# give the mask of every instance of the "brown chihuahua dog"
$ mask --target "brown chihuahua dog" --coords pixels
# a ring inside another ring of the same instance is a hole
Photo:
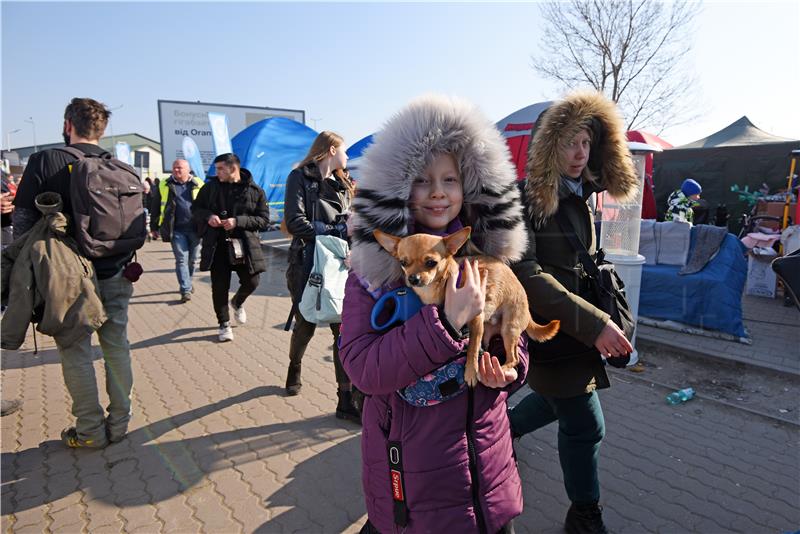
[[[519,362],[517,347],[520,334],[524,331],[535,341],[545,341],[552,338],[559,330],[560,322],[556,319],[544,326],[535,323],[531,317],[524,288],[508,266],[495,258],[487,256],[476,256],[471,258],[478,261],[482,278],[488,276],[484,311],[469,321],[470,336],[465,371],[465,382],[473,388],[478,382],[478,356],[484,330],[484,323],[496,324],[500,320],[500,330],[506,354],[506,360],[502,367],[507,370],[515,368]],[[412,288],[424,304],[443,305],[448,281],[459,273],[459,265],[453,255],[470,239],[471,227],[466,227],[450,235],[442,237],[426,234],[417,234],[403,238],[387,234],[378,230],[373,231],[378,243],[398,260],[405,274],[407,285]]]

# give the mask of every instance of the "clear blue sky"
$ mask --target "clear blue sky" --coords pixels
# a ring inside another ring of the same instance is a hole
[[[410,99],[427,91],[461,95],[478,104],[493,121],[529,104],[561,96],[558,86],[541,78],[531,67],[531,54],[537,53],[542,30],[538,4],[265,3],[153,2],[44,3],[1,2],[2,25],[2,145],[9,130],[21,129],[10,137],[12,146],[33,145],[32,126],[24,120],[33,117],[38,144],[59,141],[64,106],[72,96],[90,96],[118,109],[111,120],[115,134],[136,132],[158,140],[157,99],[180,100],[305,109],[308,124],[344,134],[348,145],[379,128],[386,119]],[[745,114],[758,126],[774,134],[800,139],[800,116],[797,106],[800,88],[800,1],[778,2],[706,2],[696,22],[697,31],[691,63],[700,83],[691,89],[699,100],[702,117],[688,125],[668,129],[661,135],[676,146],[709,135]]]

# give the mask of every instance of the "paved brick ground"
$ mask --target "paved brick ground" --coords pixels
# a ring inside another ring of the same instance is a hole
[[[58,440],[59,431],[70,423],[69,401],[52,341],[39,335],[40,354],[33,355],[31,337],[21,351],[2,353],[3,398],[22,397],[23,410],[2,418],[2,530],[15,532],[357,532],[365,518],[360,485],[359,427],[334,419],[335,385],[328,330],[321,332],[311,341],[304,365],[304,388],[301,396],[288,398],[282,394],[289,334],[281,330],[290,306],[284,285],[282,256],[275,258],[258,291],[247,303],[248,325],[236,328],[234,343],[217,344],[208,277],[198,276],[194,300],[179,305],[171,252],[164,243],[149,243],[139,256],[146,269],[131,303],[129,335],[134,351],[134,417],[129,438],[102,451],[68,450]],[[613,388],[602,393],[607,422],[601,470],[606,522],[614,532],[779,532],[800,529],[800,458],[797,451],[798,427],[699,399],[674,408],[663,403],[665,390],[616,371]],[[516,523],[518,532],[558,532],[567,506],[557,456],[555,426],[523,438],[518,447],[519,466],[524,481],[525,511]],[[99,351],[96,371],[103,376]]]

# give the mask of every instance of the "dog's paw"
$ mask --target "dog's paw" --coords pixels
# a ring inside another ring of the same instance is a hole
[[[478,381],[477,369],[476,369],[471,366],[466,366],[464,375],[465,383],[470,387],[474,387],[477,385]]]

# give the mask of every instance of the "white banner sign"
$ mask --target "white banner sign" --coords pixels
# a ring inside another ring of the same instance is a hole
[[[186,135],[195,141],[205,168],[209,167],[216,155],[213,139],[212,127],[209,121],[209,112],[222,114],[227,118],[229,137],[231,138],[252,124],[271,117],[285,117],[305,124],[305,111],[299,110],[207,103],[158,100],[158,107],[163,167],[163,172],[171,173],[171,164],[176,159],[187,159],[183,152],[183,139]]]
[[[191,169],[195,174],[198,177],[203,181],[206,179],[205,168],[200,157],[198,149],[196,144],[192,138],[185,136],[182,143],[182,148],[184,155],[184,159],[188,161]]]
[[[130,145],[125,142],[117,142],[115,146],[115,155],[116,159],[128,164],[133,165],[133,156]]]
[[[228,127],[227,117],[224,113],[210,112],[209,111],[208,116],[212,131],[212,137],[214,144],[216,155],[231,153],[233,152]]]

